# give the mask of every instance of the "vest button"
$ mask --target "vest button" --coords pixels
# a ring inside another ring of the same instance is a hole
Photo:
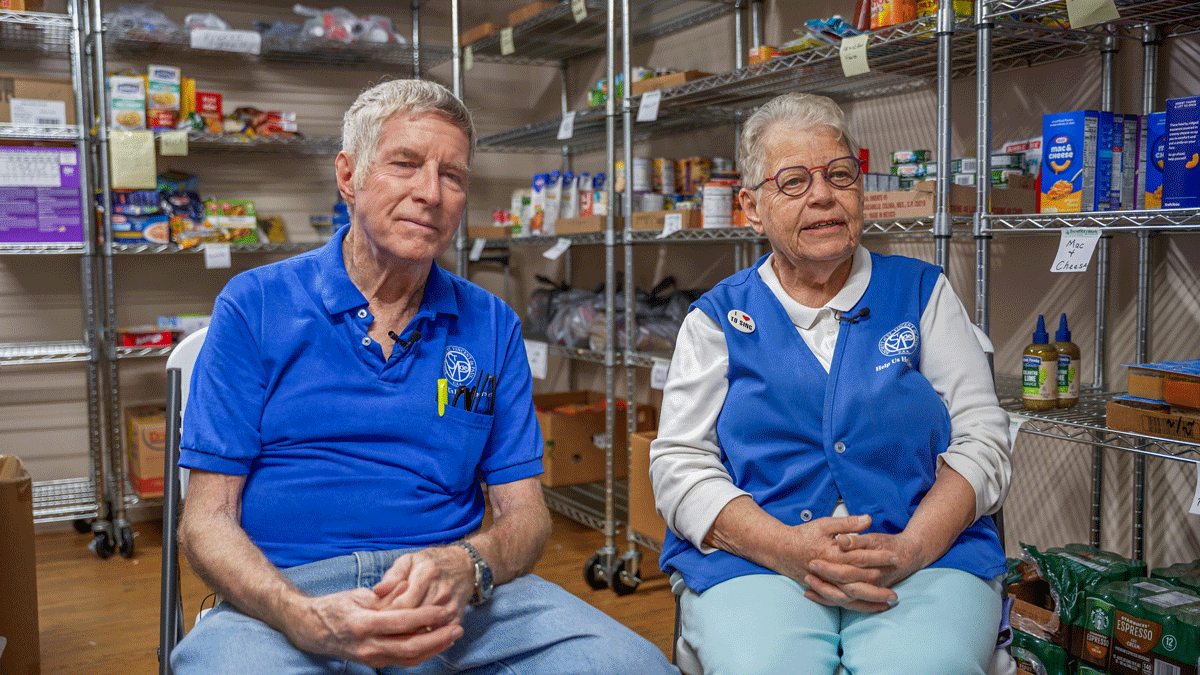
[[[846,447],[844,443],[839,441],[834,444],[834,448],[837,453],[843,453],[846,451]]]
[[[359,310],[357,314],[358,318],[362,319],[367,317],[368,313],[366,309],[364,308]]]
[[[812,512],[808,509],[804,509],[800,514],[801,521],[807,522],[811,520],[813,516]]]
[[[369,347],[371,343],[371,338],[369,337],[364,337],[361,342],[364,347]]]

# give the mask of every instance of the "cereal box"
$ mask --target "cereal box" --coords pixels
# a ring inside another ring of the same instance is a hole
[[[110,125],[113,129],[126,130],[146,130],[146,82],[141,76],[109,76],[108,85],[110,97]]]
[[[1094,111],[1066,112],[1043,115],[1043,161],[1040,190],[1040,211],[1044,213],[1059,213],[1078,212],[1095,208],[1097,139],[1100,114]]]
[[[1162,185],[1163,208],[1200,208],[1200,96],[1168,100],[1165,116],[1166,128],[1166,146]]]
[[[147,123],[150,128],[155,130],[174,129],[179,116],[181,96],[181,70],[176,67],[157,65],[148,65],[146,99]]]
[[[1153,112],[1143,118],[1139,132],[1137,209],[1141,210],[1148,209],[1158,209],[1162,207],[1163,172],[1166,150],[1166,127],[1165,112]]]

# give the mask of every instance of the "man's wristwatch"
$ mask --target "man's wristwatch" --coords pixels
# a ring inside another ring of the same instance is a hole
[[[475,577],[474,592],[470,600],[470,604],[479,605],[489,600],[493,593],[493,573],[478,551],[473,545],[463,540],[459,540],[452,544],[464,548],[468,553],[473,564]]]

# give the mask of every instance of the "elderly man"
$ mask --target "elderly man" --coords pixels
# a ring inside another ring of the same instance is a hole
[[[342,152],[336,158],[337,183],[352,220],[321,249],[237,275],[217,298],[206,342],[196,364],[183,430],[181,464],[194,470],[179,534],[191,566],[223,599],[184,639],[171,657],[176,673],[547,673],[676,673],[654,646],[561,588],[529,574],[551,528],[539,487],[542,442],[531,399],[531,380],[518,319],[498,298],[433,264],[451,243],[465,208],[474,133],[468,110],[440,84],[411,80],[386,82],[364,92],[345,115]],[[486,505],[480,482],[487,484],[493,520],[481,530]]]

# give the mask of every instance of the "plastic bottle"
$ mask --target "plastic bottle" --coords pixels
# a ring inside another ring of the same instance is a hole
[[[1056,332],[1054,346],[1058,353],[1057,360],[1057,393],[1056,404],[1058,408],[1069,408],[1077,404],[1079,399],[1079,383],[1078,376],[1080,367],[1081,351],[1077,344],[1071,342],[1071,336],[1065,313],[1060,316],[1060,323]]]
[[[1051,410],[1057,406],[1057,361],[1058,353],[1055,347],[1049,343],[1049,337],[1045,328],[1044,315],[1039,315],[1036,329],[1033,335],[1033,342],[1023,351],[1022,366],[1022,396],[1024,407],[1031,410]]]

